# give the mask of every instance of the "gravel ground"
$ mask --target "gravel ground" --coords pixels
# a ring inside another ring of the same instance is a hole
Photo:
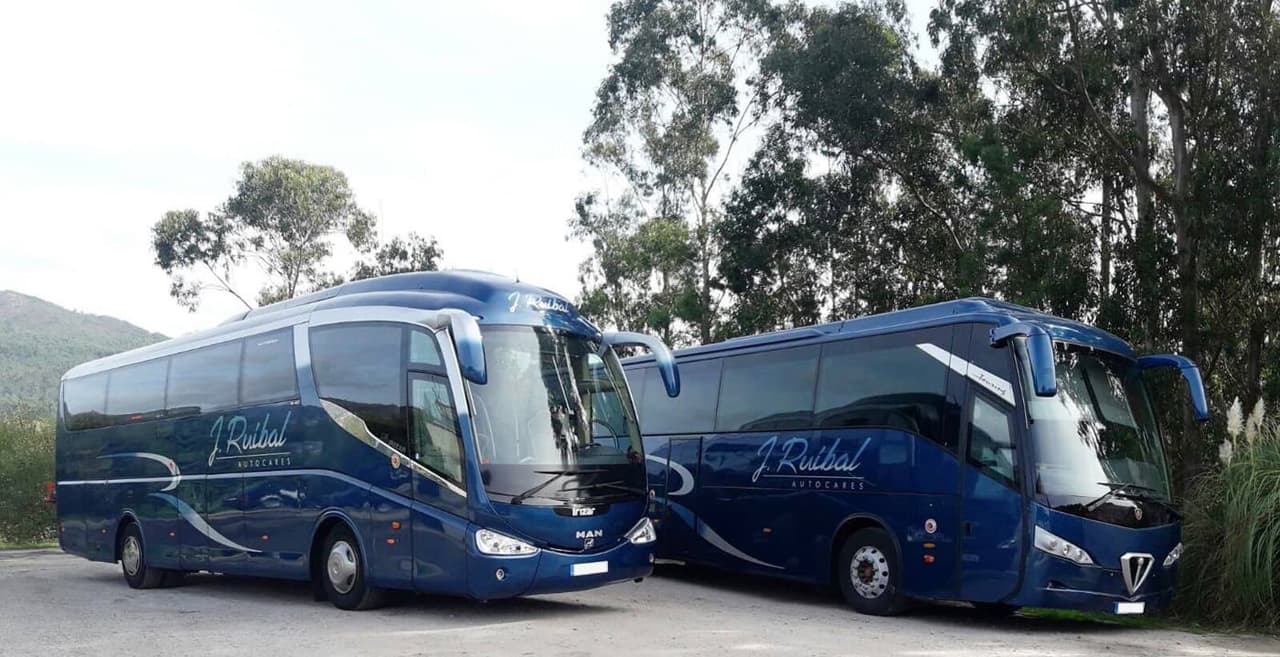
[[[418,597],[386,609],[359,613],[341,612],[327,603],[314,603],[305,584],[198,574],[180,588],[138,591],[127,588],[117,566],[92,563],[51,550],[0,552],[0,655],[91,655],[95,657],[159,655],[266,655],[273,657],[329,655],[733,655],[845,655],[942,657],[1043,656],[1055,657],[1196,656],[1280,657],[1280,641],[1267,637],[1204,635],[1094,623],[1017,617],[999,621],[983,620],[964,608],[928,607],[899,618],[866,618],[847,610],[829,594],[803,586],[672,567],[638,585],[629,583],[592,591],[481,604],[449,598]]]

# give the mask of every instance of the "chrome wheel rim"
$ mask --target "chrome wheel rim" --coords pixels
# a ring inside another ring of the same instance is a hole
[[[141,563],[141,548],[140,544],[135,536],[128,536],[125,540],[122,550],[121,560],[125,571],[127,575],[134,576],[138,573]]]
[[[889,566],[886,555],[875,546],[863,546],[856,551],[850,565],[850,578],[855,591],[862,597],[866,599],[875,599],[879,597],[887,590],[890,574]]]
[[[331,548],[327,561],[327,571],[329,580],[334,590],[341,594],[349,593],[354,587],[358,571],[358,564],[355,549],[344,540],[338,540]]]

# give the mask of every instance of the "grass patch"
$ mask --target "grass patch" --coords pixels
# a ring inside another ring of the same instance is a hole
[[[1047,620],[1103,624],[1142,629],[1186,629],[1178,626],[1175,619],[1157,615],[1119,615],[1059,609],[1030,608],[1021,610],[1021,614],[1030,618]]]
[[[4,541],[0,541],[0,550],[14,550],[37,549],[58,548],[57,542],[44,542],[12,543]]]

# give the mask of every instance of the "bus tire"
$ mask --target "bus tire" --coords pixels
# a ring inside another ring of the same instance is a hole
[[[905,609],[905,599],[901,587],[902,570],[901,563],[892,539],[884,530],[877,527],[859,529],[847,538],[841,548],[837,565],[837,577],[841,593],[847,604],[859,613],[882,616],[896,615]]]
[[[164,583],[167,571],[148,565],[140,528],[136,522],[127,522],[121,532],[119,548],[120,561],[124,578],[130,587],[136,589],[146,589],[158,587]]]
[[[322,552],[321,577],[326,596],[336,607],[346,610],[365,610],[381,606],[385,599],[384,592],[368,584],[366,574],[367,567],[358,543],[349,527],[339,522],[329,533]]]

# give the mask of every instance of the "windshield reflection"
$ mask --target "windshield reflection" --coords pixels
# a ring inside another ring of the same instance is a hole
[[[473,403],[475,432],[482,465],[521,464],[552,471],[578,465],[642,464],[640,436],[630,397],[616,356],[610,349],[601,354],[599,343],[584,337],[541,327],[508,326],[482,328],[489,375],[486,385],[468,383]]]
[[[1118,489],[1130,497],[1148,496],[1163,500],[1170,500],[1168,476],[1161,439],[1145,385],[1132,361],[1116,355],[1059,343],[1055,353],[1058,393],[1051,398],[1027,394],[1033,448],[1036,460],[1036,492],[1047,496],[1053,506],[1089,504]],[[1024,371],[1024,384],[1030,386],[1029,374]]]

